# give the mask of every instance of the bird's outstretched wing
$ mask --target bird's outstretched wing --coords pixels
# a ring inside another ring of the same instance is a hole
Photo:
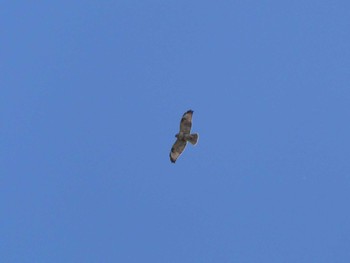
[[[186,134],[190,133],[192,124],[192,118],[193,112],[192,110],[188,110],[183,116],[180,123],[180,132]]]
[[[184,150],[186,146],[187,142],[186,141],[177,139],[173,146],[172,146],[170,154],[170,159],[172,163],[175,163],[177,159],[181,154]]]

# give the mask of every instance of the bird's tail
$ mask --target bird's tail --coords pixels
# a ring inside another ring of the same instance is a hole
[[[194,133],[196,134],[190,134],[189,138],[188,136],[188,141],[193,145],[195,145],[197,142],[199,137],[198,133]]]

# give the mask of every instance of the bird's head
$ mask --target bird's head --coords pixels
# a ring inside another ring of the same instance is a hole
[[[179,134],[178,133],[174,136],[177,138],[178,138]]]

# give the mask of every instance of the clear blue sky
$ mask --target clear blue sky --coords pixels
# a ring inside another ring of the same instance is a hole
[[[95,1],[8,1],[0,7],[0,87],[1,146],[0,185],[0,262],[99,262],[206,263],[212,262],[267,263],[349,263],[350,257],[350,1],[276,1]],[[200,134],[198,146],[188,146],[175,165],[169,162],[169,152],[178,130],[181,114],[190,109],[194,110],[193,130]]]

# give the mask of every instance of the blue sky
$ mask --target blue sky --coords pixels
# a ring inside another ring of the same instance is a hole
[[[350,50],[350,1],[227,1],[10,1],[1,4],[0,83],[1,141],[0,190],[0,262],[182,262],[266,262],[271,263],[350,262],[350,139]],[[175,165],[169,162],[169,152],[178,130],[181,114],[190,109],[194,110],[193,130],[201,135],[197,147],[188,146]]]

